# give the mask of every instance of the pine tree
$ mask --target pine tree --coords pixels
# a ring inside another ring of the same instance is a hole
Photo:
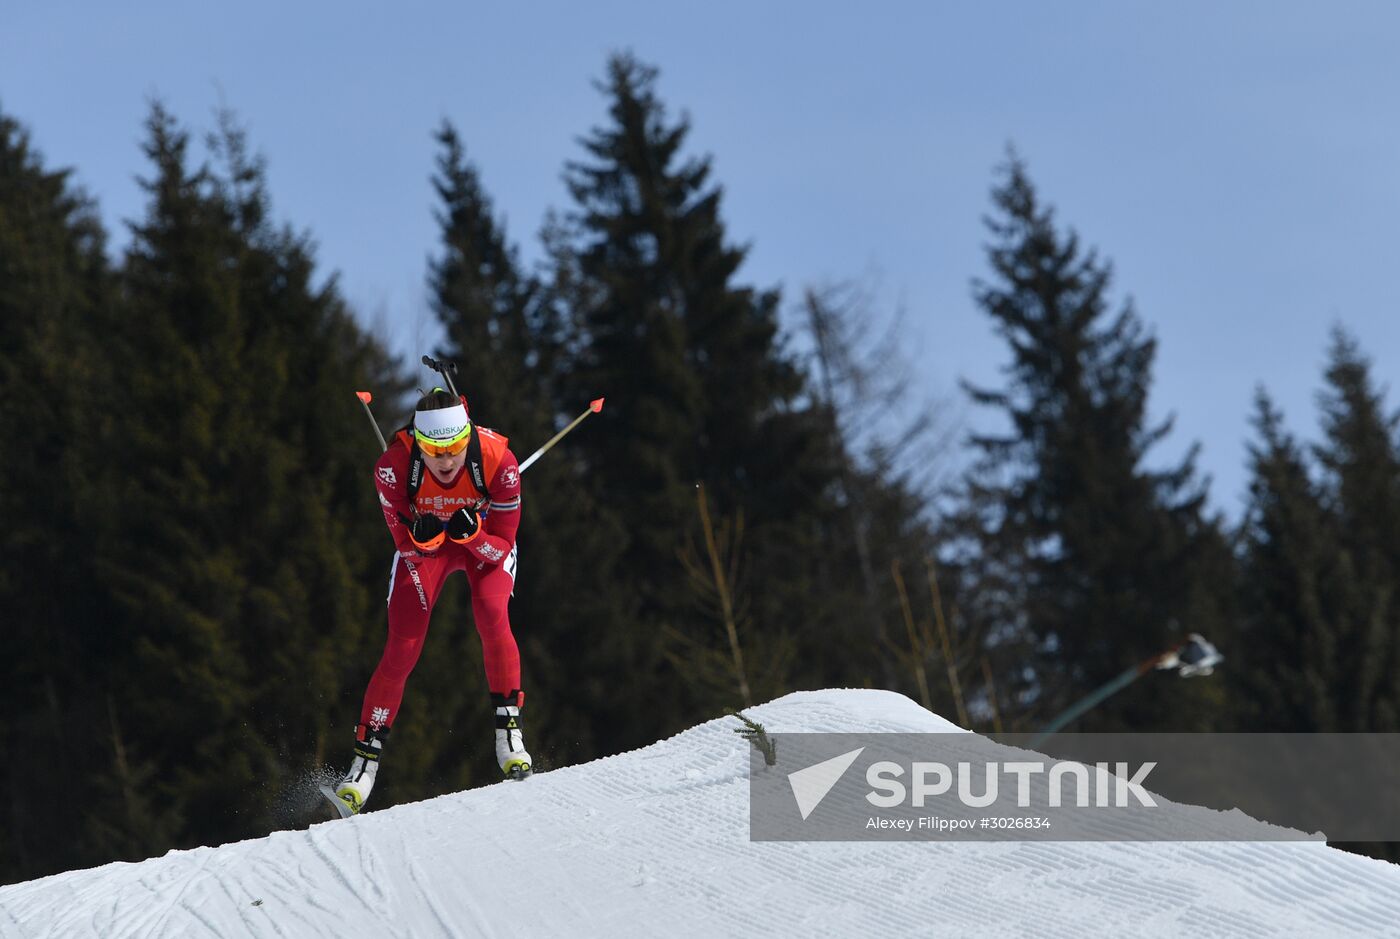
[[[0,464],[0,618],[13,651],[0,662],[0,681],[10,710],[5,722],[7,749],[25,757],[7,761],[4,777],[8,805],[0,825],[0,882],[14,882],[104,858],[79,851],[84,829],[73,811],[93,780],[84,770],[101,740],[102,701],[90,689],[101,667],[103,602],[94,581],[89,548],[92,513],[101,509],[82,498],[101,465],[101,450],[93,443],[93,429],[102,409],[105,374],[97,322],[111,299],[111,279],[103,252],[105,236],[92,203],[72,182],[70,171],[46,169],[25,128],[0,111],[0,402],[0,438],[6,441],[6,457]]]
[[[594,653],[645,683],[639,695],[667,696],[660,683],[669,681],[656,637],[668,629],[721,646],[725,627],[704,609],[676,554],[700,532],[694,486],[703,482],[718,520],[746,520],[745,565],[762,637],[780,644],[815,604],[812,557],[821,547],[819,502],[830,493],[833,473],[824,463],[827,424],[796,404],[802,376],[779,346],[776,291],[758,291],[734,282],[745,251],[729,243],[720,214],[721,189],[712,183],[710,159],[682,156],[690,123],[669,118],[656,90],[656,71],[625,54],[612,57],[602,90],[608,98],[610,122],[583,139],[588,160],[569,163],[565,177],[574,200],[572,251],[556,282],[567,287],[572,330],[566,395],[579,399],[607,394],[609,412],[576,445],[604,527],[620,551],[597,568],[601,580],[624,589],[615,606],[621,622]],[[618,741],[641,742],[694,716],[688,708],[713,706],[709,693],[692,686],[696,698],[673,714],[641,713],[613,723]],[[786,587],[806,591],[795,605],[776,606],[793,598]]]
[[[331,742],[337,755],[348,745],[383,614],[379,591],[390,554],[368,473],[375,454],[352,390],[369,386],[396,391],[387,355],[357,329],[331,283],[318,289],[307,240],[271,226],[261,164],[248,156],[241,132],[226,120],[213,146],[223,168],[190,168],[189,135],[158,105],[148,121],[149,207],[121,267],[122,306],[108,336],[117,402],[106,438],[108,470],[101,494],[106,508],[96,544],[102,580],[117,600],[110,634],[116,650],[106,685],[124,764],[158,770],[138,792],[157,824],[130,813],[126,851],[149,850],[142,832],[164,831],[163,846],[216,842],[268,830],[281,781],[327,753],[329,723],[344,728]],[[242,812],[209,812],[231,793],[240,793]]]
[[[472,411],[492,426],[542,441],[552,421],[551,380],[557,355],[558,328],[552,307],[540,300],[541,286],[521,270],[518,250],[509,244],[502,224],[493,217],[491,203],[455,129],[445,122],[436,135],[440,148],[434,185],[440,204],[435,216],[441,232],[440,254],[430,264],[429,281],[433,307],[447,334],[448,344],[442,353],[459,366],[461,391],[467,394]]]
[[[1233,645],[1240,651],[1224,674],[1231,688],[1232,711],[1239,728],[1252,731],[1323,732],[1340,730],[1336,697],[1347,681],[1339,671],[1338,600],[1355,580],[1353,560],[1341,546],[1337,519],[1327,510],[1302,447],[1283,429],[1282,416],[1262,389],[1256,394],[1254,425],[1259,440],[1250,446],[1250,503],[1242,526],[1240,576],[1241,617]]]
[[[1035,719],[1042,721],[1136,663],[1167,648],[1189,630],[1210,634],[1219,602],[1206,587],[1225,555],[1216,527],[1202,516],[1206,486],[1196,478],[1194,447],[1176,466],[1161,472],[1143,467],[1149,449],[1170,433],[1170,422],[1149,426],[1146,413],[1155,343],[1128,302],[1114,315],[1109,310],[1110,267],[1082,249],[1076,234],[1057,230],[1051,210],[1042,206],[1020,160],[1013,156],[993,197],[998,214],[986,222],[993,238],[987,254],[996,280],[976,282],[975,297],[1011,349],[1008,384],[1003,390],[968,389],[975,402],[1002,410],[1011,425],[1009,434],[973,436],[981,460],[968,481],[960,527],[967,538],[962,599],[1002,661],[1002,674],[1033,702]],[[1162,687],[1114,698],[1082,721],[1082,728],[1159,726],[1169,716],[1179,727],[1189,721],[1180,692]]]
[[[675,548],[674,533],[683,527],[690,510],[689,487],[698,478],[697,434],[705,407],[699,379],[687,360],[688,339],[675,263],[662,253],[662,234],[672,248],[671,229],[682,217],[704,177],[702,166],[671,167],[688,128],[665,126],[661,105],[654,92],[655,71],[616,56],[608,63],[612,126],[596,129],[583,144],[597,164],[570,163],[567,177],[584,241],[578,253],[579,274],[589,289],[576,311],[583,343],[575,367],[577,387],[602,389],[613,399],[612,419],[591,430],[587,448],[607,460],[614,478],[638,508],[626,514],[649,523],[627,527],[631,546],[626,561],[651,567],[656,557],[668,557]],[[664,606],[674,574],[650,591],[645,603],[652,609]]]
[[[1400,417],[1385,410],[1384,393],[1375,387],[1370,364],[1354,338],[1338,327],[1333,333],[1321,402],[1324,440],[1311,448],[1313,459],[1281,428],[1281,419],[1261,391],[1255,423],[1262,441],[1252,448],[1251,506],[1242,531],[1241,587],[1242,605],[1239,669],[1231,678],[1232,701],[1242,730],[1342,733],[1395,731],[1397,716],[1396,666],[1400,637],[1394,578],[1400,567],[1400,456],[1395,433]],[[1391,861],[1398,855],[1395,843],[1350,843],[1345,848]]]
[[[1324,443],[1314,450],[1324,472],[1326,503],[1338,526],[1340,548],[1352,559],[1354,583],[1345,584],[1341,607],[1335,611],[1342,634],[1338,638],[1337,722],[1347,730],[1390,731],[1400,726],[1400,690],[1395,679],[1400,662],[1400,598],[1397,594],[1397,579],[1400,575],[1400,447],[1395,434],[1400,415],[1385,412],[1382,392],[1374,386],[1369,363],[1354,339],[1339,328],[1334,332],[1326,374],[1327,387],[1321,398]]]

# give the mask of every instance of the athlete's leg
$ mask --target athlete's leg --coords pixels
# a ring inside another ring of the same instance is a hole
[[[402,699],[407,678],[417,663],[428,628],[432,609],[446,574],[452,569],[447,561],[433,558],[409,560],[396,556],[391,577],[388,605],[388,636],[382,657],[369,683],[362,706],[361,730],[384,731],[392,725]]]
[[[487,569],[470,562],[465,569],[470,581],[473,617],[481,640],[488,687],[492,694],[507,695],[520,689],[521,671],[518,647],[509,621],[508,606],[513,588],[517,553],[513,547],[511,553],[497,566]]]
[[[482,643],[483,657],[494,714],[496,754],[499,766],[508,777],[519,780],[533,771],[533,761],[525,746],[521,713],[523,698],[519,652],[508,617],[508,605],[513,587],[517,556],[514,548],[500,565],[490,569],[470,563],[466,569],[471,584],[473,616]]]

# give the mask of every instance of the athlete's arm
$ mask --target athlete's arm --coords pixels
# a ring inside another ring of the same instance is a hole
[[[503,453],[494,479],[490,481],[489,488],[491,495],[487,513],[483,519],[480,533],[464,546],[468,553],[477,560],[492,565],[499,564],[513,548],[520,521],[521,497],[520,474],[516,457],[508,448]]]
[[[410,555],[417,553],[406,519],[412,519],[412,513],[406,489],[409,454],[402,444],[395,440],[375,464],[375,484],[386,524],[397,548],[401,554]]]

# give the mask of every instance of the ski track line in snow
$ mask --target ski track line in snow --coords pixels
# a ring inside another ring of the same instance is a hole
[[[343,868],[327,849],[326,842],[328,835],[322,830],[317,830],[322,826],[313,826],[308,832],[307,846],[312,857],[318,863],[310,878],[305,878],[304,882],[316,883],[322,874],[328,874],[332,884],[324,884],[315,896],[325,899],[323,909],[328,913],[343,913],[344,901],[336,902],[342,896],[351,898],[361,906],[365,906],[363,899],[355,884],[350,879],[348,870]],[[329,891],[331,887],[339,887],[333,892]]]
[[[339,897],[348,892],[359,898],[353,886],[320,846],[308,841],[308,850],[301,852],[286,852],[285,867],[274,858],[258,859],[250,867],[250,882],[260,885],[253,899],[264,901],[259,912],[273,922],[282,909],[298,919],[298,924],[288,928],[289,936],[316,935],[319,930],[314,925],[319,921],[333,920],[345,914],[348,905]],[[323,886],[318,884],[318,876],[332,881]],[[341,890],[332,889],[338,884]]]
[[[237,912],[244,934],[252,935],[258,933],[260,926],[262,932],[284,939],[290,934],[276,921],[265,917],[260,920],[253,917],[258,908],[252,906],[253,900],[235,896],[236,883],[220,880],[219,885],[230,908]],[[211,936],[220,934],[211,930]]]
[[[192,886],[203,877],[207,866],[214,856],[214,849],[203,849],[199,854],[198,860],[188,865],[193,868],[185,876],[181,877],[171,896],[158,907],[158,911],[148,908],[153,915],[148,921],[152,924],[144,931],[153,936],[162,935],[161,927],[169,921],[172,913],[179,910],[192,915],[198,918],[197,911],[186,905],[182,905],[181,901]],[[142,885],[150,889],[154,899],[159,899],[162,891],[155,889],[143,880]]]
[[[397,834],[401,856],[406,860],[405,870],[416,895],[423,903],[431,914],[442,936],[451,939],[456,934],[452,924],[435,900],[434,892],[428,882],[424,879],[420,866],[414,858],[414,852],[401,833]],[[488,936],[492,933],[483,918],[473,917],[474,934]]]

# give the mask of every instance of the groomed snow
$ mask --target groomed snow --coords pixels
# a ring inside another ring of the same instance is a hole
[[[725,717],[637,751],[538,775],[523,783],[505,783],[230,845],[179,852],[134,864],[119,863],[0,888],[0,937],[375,937],[1007,935],[1260,936],[1396,935],[1400,922],[1400,868],[1312,843],[754,843],[749,840],[747,746]],[[863,689],[795,693],[746,712],[774,732],[947,732],[956,728],[899,694]]]

